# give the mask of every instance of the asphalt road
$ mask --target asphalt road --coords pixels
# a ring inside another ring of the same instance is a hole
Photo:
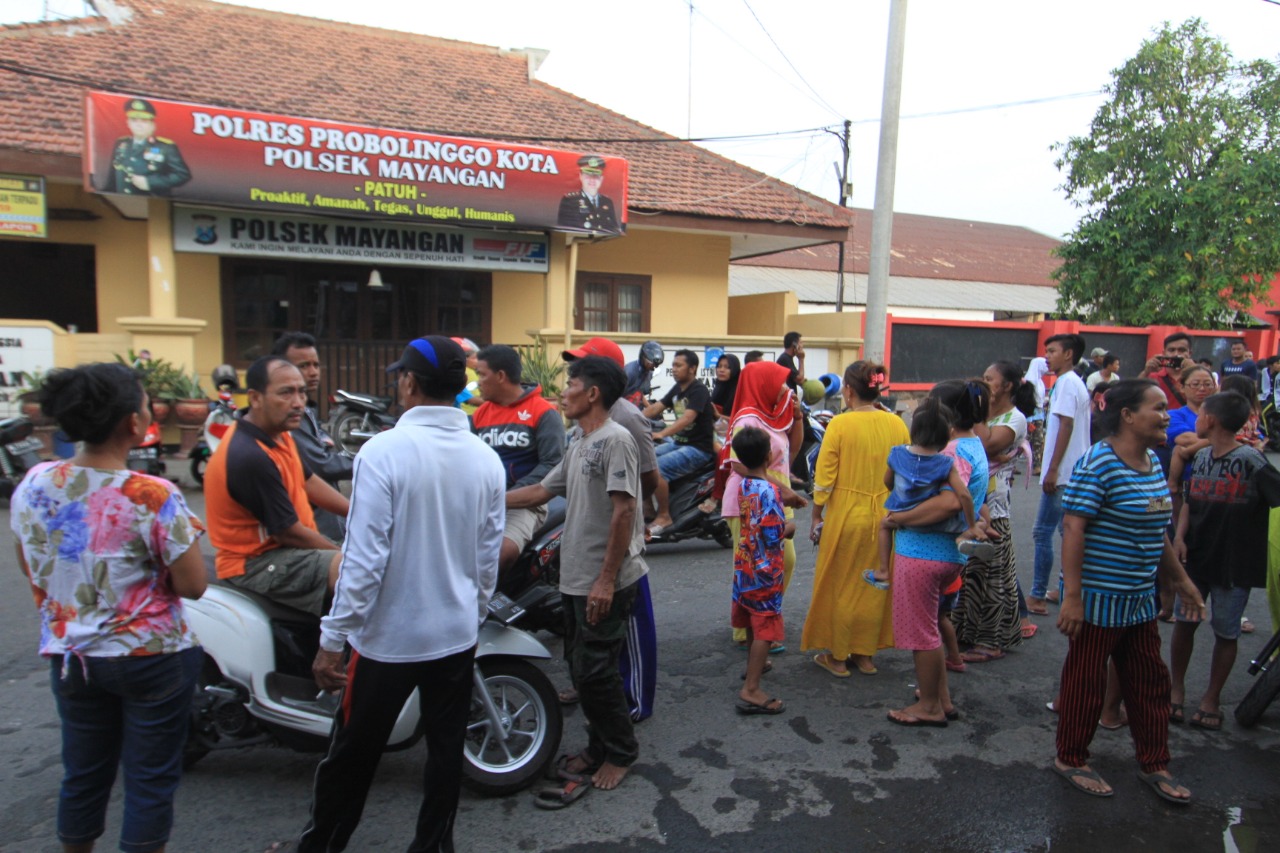
[[[812,584],[814,552],[805,542],[785,607],[791,650],[777,657],[766,686],[789,705],[781,717],[741,718],[732,708],[746,656],[730,643],[727,627],[730,554],[708,542],[656,547],[649,557],[661,647],[657,711],[638,731],[643,754],[631,775],[617,792],[593,792],[563,812],[538,811],[527,792],[495,800],[464,793],[455,835],[459,851],[637,851],[1102,850],[1266,851],[1280,849],[1280,706],[1273,709],[1254,730],[1238,729],[1228,713],[1251,684],[1241,664],[1226,687],[1227,724],[1217,735],[1184,726],[1171,728],[1172,770],[1192,788],[1196,803],[1187,809],[1164,804],[1135,778],[1132,745],[1126,732],[1098,731],[1092,762],[1117,790],[1105,801],[1075,793],[1047,769],[1053,757],[1054,718],[1043,706],[1054,694],[1066,643],[1044,617],[1039,635],[1000,661],[974,666],[950,679],[963,720],[944,729],[912,730],[888,724],[885,711],[910,703],[914,681],[910,654],[890,650],[877,656],[879,675],[836,681],[796,650]],[[10,548],[0,552],[0,851],[56,851],[54,820],[60,771],[58,728],[44,665],[35,654],[38,621]],[[257,853],[271,841],[294,836],[306,819],[315,756],[262,747],[213,753],[183,778],[170,853]],[[420,791],[421,748],[385,756],[351,851],[398,851],[407,845]],[[1030,575],[1030,529],[1039,495],[1016,484],[1014,523],[1024,583]],[[1260,631],[1241,640],[1241,662],[1266,640],[1265,607],[1259,594],[1249,609]],[[1207,629],[1202,629],[1189,686],[1191,697],[1204,687],[1208,661]],[[568,712],[563,749],[577,749],[584,743],[580,712]],[[114,849],[120,820],[118,787],[101,849]],[[547,667],[556,682],[567,684],[566,668],[558,660]],[[202,495],[195,489],[188,498],[202,512]],[[557,652],[555,638],[541,636]]]

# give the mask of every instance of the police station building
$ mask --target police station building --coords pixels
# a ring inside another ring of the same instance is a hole
[[[223,361],[244,368],[284,330],[303,329],[319,338],[328,387],[378,391],[380,370],[409,338],[436,333],[514,344],[543,340],[556,353],[567,338],[609,332],[629,351],[650,336],[668,345],[762,343],[775,350],[786,316],[767,316],[763,302],[730,321],[729,261],[846,238],[850,217],[836,206],[537,81],[542,51],[515,51],[193,0],[117,0],[94,18],[3,27],[0,62],[0,270],[5,284],[0,339],[24,338],[30,368],[72,364],[145,348],[203,376]],[[858,330],[839,327],[828,346],[852,346]],[[627,141],[558,145],[565,138]],[[24,357],[0,346],[4,366]]]

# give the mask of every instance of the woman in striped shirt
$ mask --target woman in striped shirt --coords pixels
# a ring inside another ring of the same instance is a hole
[[[1106,395],[1102,414],[1109,437],[1091,447],[1077,464],[1063,498],[1065,515],[1062,554],[1063,586],[1058,627],[1069,639],[1069,650],[1062,670],[1056,759],[1052,768],[1075,788],[1093,796],[1110,797],[1114,790],[1087,765],[1090,744],[1102,710],[1108,658],[1116,663],[1140,770],[1138,777],[1168,802],[1189,803],[1191,793],[1169,773],[1168,727],[1170,712],[1170,678],[1160,654],[1160,637],[1157,626],[1157,581],[1179,594],[1187,618],[1198,622],[1205,614],[1204,602],[1176,558],[1165,533],[1171,514],[1170,495],[1153,448],[1163,441],[1169,421],[1166,396],[1154,382],[1140,379],[1118,382]]]

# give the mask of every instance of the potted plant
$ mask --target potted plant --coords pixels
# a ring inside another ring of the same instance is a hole
[[[548,400],[558,401],[564,369],[564,364],[550,355],[544,340],[533,344],[516,347],[521,357],[522,382],[541,385],[541,395]]]
[[[174,411],[179,425],[196,426],[203,424],[209,413],[209,399],[201,385],[198,375],[194,373],[187,374],[177,370],[171,385],[171,389],[175,398]]]
[[[54,420],[43,413],[39,400],[39,395],[47,375],[46,371],[38,369],[33,372],[23,372],[23,390],[19,397],[23,414],[37,426],[51,426]]]
[[[143,386],[151,400],[153,417],[157,423],[163,423],[167,421],[171,413],[175,396],[173,388],[175,382],[182,374],[173,364],[162,358],[152,358],[142,359],[132,348],[125,356],[115,355],[117,362],[128,365],[136,370],[141,376]]]

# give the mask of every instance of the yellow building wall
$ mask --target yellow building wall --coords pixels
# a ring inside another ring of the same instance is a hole
[[[98,196],[86,193],[77,185],[47,183],[47,207],[84,210],[100,217],[96,220],[82,221],[50,220],[48,242],[94,246],[97,287],[97,307],[99,332],[103,334],[120,334],[126,332],[117,321],[117,317],[149,314],[149,301],[147,267],[147,223],[143,220],[128,220]]]
[[[223,353],[223,331],[220,278],[220,260],[217,255],[175,252],[177,288],[177,310],[180,317],[204,320],[208,325],[194,337],[195,364],[186,366],[188,372],[196,371],[207,389],[212,387],[209,378],[212,369],[226,360]]]
[[[728,333],[734,335],[754,335],[781,338],[791,329],[787,326],[788,317],[799,313],[798,299],[794,293],[787,291],[745,296],[729,297],[728,302]]]
[[[494,272],[492,276],[492,301],[491,334],[492,342],[513,345],[526,344],[532,342],[527,331],[547,325],[545,296],[547,276],[542,274]],[[563,305],[563,295],[558,301]]]
[[[725,236],[658,231],[633,230],[627,236],[594,244],[580,244],[577,271],[645,275],[652,279],[650,333],[657,337],[668,335],[698,335],[714,337],[726,334],[728,329],[728,272],[730,240]],[[559,313],[553,313],[552,326],[562,325],[563,304]]]

